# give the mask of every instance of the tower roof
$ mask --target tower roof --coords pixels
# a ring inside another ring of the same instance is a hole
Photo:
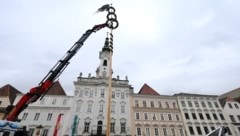
[[[158,93],[148,85],[145,83],[142,87],[138,93],[138,94],[151,95],[161,95]]]

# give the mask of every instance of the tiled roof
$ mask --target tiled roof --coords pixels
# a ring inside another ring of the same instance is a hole
[[[0,88],[0,96],[5,96],[9,97],[9,100],[11,104],[12,104],[16,97],[16,94],[21,93],[19,94],[23,94],[21,92],[9,84],[6,85]]]
[[[53,86],[51,88],[47,93],[47,95],[62,95],[66,96],[66,94],[59,81],[55,81],[57,82],[54,82]]]
[[[148,85],[145,83],[142,87],[138,93],[138,94],[151,95],[161,95],[158,93]]]
[[[226,100],[226,102],[235,102],[235,100],[231,97],[227,97]]]

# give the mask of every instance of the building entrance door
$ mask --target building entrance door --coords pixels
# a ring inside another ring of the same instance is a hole
[[[97,130],[97,134],[98,136],[102,136],[102,121],[98,121]]]

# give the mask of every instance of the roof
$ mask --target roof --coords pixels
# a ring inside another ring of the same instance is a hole
[[[161,95],[158,93],[148,85],[145,83],[142,87],[138,93],[138,94],[149,95]]]
[[[62,95],[66,96],[66,94],[59,81],[56,81],[47,93],[46,95]]]
[[[22,94],[22,93],[11,85],[9,84],[6,85],[0,88],[0,96],[5,96],[9,97],[9,100],[11,104],[12,104],[16,97],[16,94],[20,94],[18,93]]]
[[[186,96],[199,97],[218,97],[218,95],[213,95],[201,94],[187,93],[186,93],[180,92],[182,93],[174,94],[174,96]]]
[[[228,97],[230,97],[234,99],[235,101],[240,102],[240,88],[237,88],[233,90],[225,93],[219,96],[219,99],[223,101]]]
[[[239,102],[237,100],[231,97],[224,97],[226,98],[219,99],[219,101],[222,106],[223,108],[227,102]]]

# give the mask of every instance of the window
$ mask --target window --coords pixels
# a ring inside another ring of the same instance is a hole
[[[154,102],[153,101],[149,102],[151,103],[151,107],[154,107]]]
[[[162,105],[160,101],[158,102],[159,108],[162,108]]]
[[[140,115],[137,111],[137,113],[135,113],[135,117],[138,121],[140,119]]]
[[[215,130],[215,127],[211,126],[211,130]]]
[[[115,92],[112,92],[112,97],[114,100],[115,96]]]
[[[215,107],[218,108],[219,108],[219,106],[217,102],[214,102]]]
[[[159,132],[158,128],[154,128],[155,136],[159,136]]]
[[[124,92],[121,92],[121,99],[124,99],[125,97]]]
[[[194,101],[195,105],[195,107],[199,107],[198,101]]]
[[[121,128],[120,133],[126,133],[126,122],[121,122],[120,124]]]
[[[34,130],[34,128],[30,128],[29,131],[29,136],[33,136]]]
[[[232,133],[230,129],[228,128],[230,127],[224,127],[228,130],[228,134],[231,135],[232,135]]]
[[[208,127],[205,126],[203,127],[206,135],[207,134],[209,133]]]
[[[92,110],[92,104],[88,104],[87,111],[87,112],[91,112]]]
[[[141,136],[141,128],[137,128],[137,136]]]
[[[112,103],[111,106],[111,113],[115,113],[115,104]]]
[[[168,119],[171,120],[172,120],[171,114],[168,114]]]
[[[40,113],[36,113],[34,117],[34,120],[37,121],[39,119]]]
[[[167,130],[168,129],[164,128],[163,129],[164,136],[167,136]]]
[[[176,136],[175,131],[175,129],[173,128],[171,128],[172,134],[172,136]]]
[[[47,120],[47,121],[51,121],[52,115],[52,113],[48,113]]]
[[[173,108],[176,109],[177,107],[176,108],[176,104],[177,103],[173,102]]]
[[[186,107],[185,101],[181,101],[181,103],[182,107]]]
[[[179,121],[180,119],[179,115],[177,113],[176,115],[176,120]]]
[[[207,102],[209,107],[212,108],[212,103],[209,101]]]
[[[189,119],[189,117],[188,113],[184,113],[186,119]]]
[[[89,98],[93,98],[93,91],[90,91],[90,93]]]
[[[240,115],[237,115],[238,120],[240,121]]]
[[[154,121],[155,119],[156,121],[156,116],[154,112],[152,117]]]
[[[43,136],[48,136],[48,129],[44,129],[42,135]]]
[[[76,112],[80,112],[81,110],[81,102],[77,102]]]
[[[205,103],[206,102],[202,101],[201,102],[202,107],[206,107]]]
[[[100,93],[102,99],[103,97],[104,99],[104,90],[101,90],[101,95]]]
[[[161,114],[160,115],[161,120],[164,120],[164,116],[165,115]]]
[[[100,104],[99,108],[99,112],[103,112],[103,104]]]
[[[103,66],[107,66],[107,60],[104,60],[103,62]]]
[[[148,107],[146,105],[146,101],[143,101],[143,107]]]
[[[121,113],[125,113],[125,106],[123,105],[121,105]]]
[[[89,133],[89,130],[90,122],[84,122],[84,131],[82,132],[86,133]]]
[[[83,90],[80,90],[79,97],[83,97]]]
[[[196,115],[197,114],[193,113],[192,114],[193,119],[197,119]]]
[[[192,107],[192,105],[191,101],[188,101],[188,106],[191,107]]]
[[[194,131],[192,127],[193,126],[189,126],[189,130],[191,135],[194,135]]]
[[[26,119],[28,115],[28,113],[24,113],[22,119],[22,120],[26,120]]]
[[[213,116],[215,120],[218,120],[217,116],[214,112],[213,115]]]
[[[148,128],[146,128],[146,136],[150,136],[150,129]]]
[[[207,113],[206,112],[206,116],[208,120],[211,120],[211,118],[209,114]]]
[[[202,132],[200,127],[198,125],[196,128],[199,135],[202,135]]]
[[[135,100],[135,107],[139,107],[139,105],[138,100]]]
[[[221,120],[225,120],[225,119],[223,115],[223,114],[220,113],[219,115],[220,115]]]
[[[180,128],[179,130],[180,136],[184,136],[183,129]]]
[[[199,118],[202,120],[204,120],[203,114],[201,113],[199,113]]]
[[[236,121],[233,115],[229,115],[230,118],[232,122],[236,122]]]
[[[67,99],[63,99],[63,105],[66,105],[67,103]]]
[[[115,122],[111,122],[110,127],[110,131],[111,133],[115,133]]]
[[[166,108],[169,108],[169,103],[167,102],[165,102]]]
[[[146,113],[144,113],[144,116],[145,120],[148,120],[148,114]]]
[[[238,105],[235,103],[234,105],[236,109],[239,109]]]
[[[53,105],[56,104],[56,98],[54,98],[52,102]]]
[[[228,103],[229,108],[233,108],[231,104],[232,103]]]

